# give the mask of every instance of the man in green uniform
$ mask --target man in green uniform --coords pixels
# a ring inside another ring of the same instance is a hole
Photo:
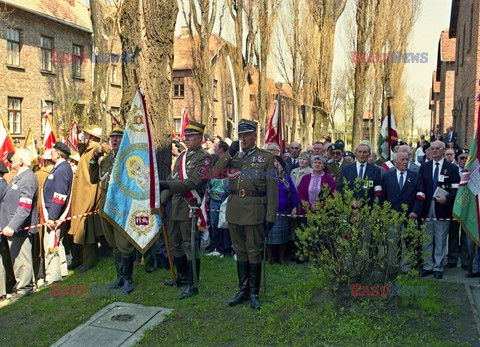
[[[191,238],[193,214],[190,207],[199,207],[207,186],[208,174],[211,169],[212,161],[211,155],[201,147],[205,125],[190,120],[185,129],[185,143],[188,150],[182,152],[176,161],[172,172],[167,181],[160,181],[161,199],[163,205],[171,197],[171,206],[167,228],[170,245],[178,275],[177,280],[177,285],[188,284],[179,297],[179,300],[198,294],[198,288],[194,285],[198,280],[200,268],[199,249],[198,241],[192,245]],[[192,246],[195,251],[195,259],[192,258]],[[197,277],[194,281],[194,271],[196,271]],[[194,270],[192,260],[196,265]],[[196,209],[192,211],[197,213]]]
[[[116,269],[117,277],[114,283],[109,287],[113,289],[119,289],[128,294],[134,289],[132,279],[133,267],[135,259],[134,247],[124,235],[119,231],[114,229],[113,225],[105,218],[105,214],[103,210],[109,185],[110,178],[116,156],[124,133],[124,129],[118,127],[113,129],[110,135],[110,144],[111,152],[104,156],[101,147],[94,149],[92,160],[90,162],[90,178],[92,182],[100,183],[101,189],[101,193],[99,205],[100,213],[100,220],[104,235],[113,252]],[[103,154],[103,158],[99,159]]]
[[[256,147],[257,129],[257,122],[241,120],[238,126],[238,134],[241,146],[238,141],[234,141],[229,150],[215,165],[215,169],[223,173],[228,168],[231,192],[227,204],[226,217],[234,250],[237,255],[237,268],[239,283],[239,291],[233,299],[228,302],[231,307],[245,300],[249,299],[251,307],[255,309],[261,309],[258,296],[259,292],[261,275],[261,261],[264,239],[275,223],[278,203],[278,172],[274,166],[274,156],[269,152]]]

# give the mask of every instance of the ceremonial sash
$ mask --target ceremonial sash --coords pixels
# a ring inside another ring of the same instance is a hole
[[[185,194],[188,199],[190,204],[199,206],[198,215],[197,225],[200,231],[207,231],[207,201],[205,192],[202,199],[197,191],[198,190],[189,190]],[[179,166],[179,175],[181,180],[188,179],[188,176],[186,170],[186,151],[183,151],[181,155],[182,157]]]

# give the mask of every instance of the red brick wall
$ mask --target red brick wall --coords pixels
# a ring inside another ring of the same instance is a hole
[[[474,101],[476,96],[480,91],[478,84],[480,77],[480,69],[479,34],[479,10],[478,1],[468,0],[460,2],[456,33],[457,47],[456,56],[457,72],[455,75],[455,83],[454,100],[456,108],[460,110],[459,118],[456,122],[456,130],[458,134],[458,145],[469,147],[474,137],[474,132],[477,127],[477,111],[479,106],[479,102]]]

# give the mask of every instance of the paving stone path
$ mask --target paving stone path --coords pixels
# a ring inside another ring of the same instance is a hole
[[[51,346],[55,347],[60,346],[65,347],[88,346],[131,346],[141,339],[144,331],[160,323],[173,310],[160,307],[149,307],[136,304],[119,302],[114,302],[93,315],[88,321],[69,332]]]

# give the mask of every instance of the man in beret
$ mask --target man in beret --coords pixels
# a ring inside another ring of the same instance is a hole
[[[97,210],[99,206],[100,192],[100,184],[91,182],[89,169],[91,160],[94,160],[94,149],[100,147],[100,140],[102,136],[102,129],[96,125],[87,125],[82,132],[84,133],[83,140],[85,145],[85,149],[82,154],[76,171],[74,175],[74,181],[72,189],[72,216],[80,215]],[[72,262],[68,269],[74,269],[78,267],[78,272],[83,272],[88,270],[95,266],[98,260],[97,255],[97,238],[103,234],[98,214],[83,216],[78,218],[72,219],[69,234],[73,235],[72,256]]]
[[[188,149],[180,154],[168,179],[160,182],[161,200],[164,205],[171,199],[171,205],[167,228],[170,245],[177,271],[176,286],[187,285],[184,291],[179,295],[180,300],[199,294],[196,284],[199,278],[200,268],[200,260],[198,242],[191,243],[192,219],[197,212],[201,214],[200,210],[191,210],[190,207],[199,208],[206,190],[208,181],[211,175],[211,167],[213,162],[210,154],[202,147],[202,143],[205,125],[190,120],[185,129],[185,144]],[[174,283],[167,280],[164,284],[171,285]],[[195,258],[191,258],[193,249]],[[193,279],[196,272],[197,279]]]
[[[67,264],[65,250],[63,243],[63,239],[66,232],[65,220],[70,209],[71,193],[73,178],[73,173],[67,160],[70,155],[70,150],[63,142],[56,142],[52,148],[51,154],[54,165],[44,185],[42,193],[42,218],[46,223],[44,230],[43,242],[45,262],[45,283],[48,284],[59,281],[68,274]]]
[[[259,293],[260,287],[263,243],[266,235],[273,227],[276,220],[276,215],[278,204],[278,170],[274,167],[275,156],[270,152],[260,149],[256,146],[257,130],[257,123],[249,120],[241,120],[238,125],[238,136],[240,141],[234,141],[225,155],[216,164],[214,168],[220,172],[228,167],[229,173],[231,194],[228,198],[226,217],[234,250],[237,256],[237,272],[239,283],[239,290],[235,297],[227,303],[230,307],[249,299],[251,308],[260,310]]]

